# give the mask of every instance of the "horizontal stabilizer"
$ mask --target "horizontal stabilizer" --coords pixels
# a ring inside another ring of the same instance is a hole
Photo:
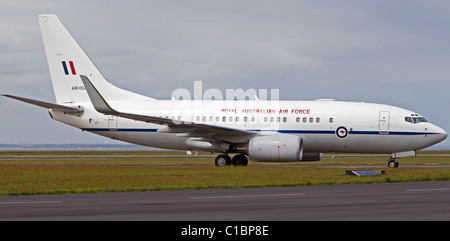
[[[17,96],[5,94],[1,94],[6,97],[7,97],[21,101],[31,104],[41,107],[58,111],[71,112],[81,112],[83,111],[83,107],[81,106],[75,107],[71,107],[57,104],[41,101],[35,100]]]

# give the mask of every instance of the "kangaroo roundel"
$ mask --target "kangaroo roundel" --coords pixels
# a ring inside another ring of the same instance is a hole
[[[338,128],[337,127],[336,134],[339,138],[343,138],[347,137],[348,133],[347,129],[344,127],[342,126]]]

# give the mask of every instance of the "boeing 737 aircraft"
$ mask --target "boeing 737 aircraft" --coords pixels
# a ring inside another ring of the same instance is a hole
[[[416,151],[435,144],[445,139],[447,135],[443,129],[430,123],[422,116],[412,111],[384,104],[380,104],[327,100],[305,101],[251,100],[158,100],[121,89],[108,82],[55,15],[45,14],[38,17],[57,104],[4,94],[4,96],[46,108],[53,119],[80,129],[110,138],[141,145],[160,148],[221,153],[215,159],[216,166],[235,165],[247,165],[248,160],[273,162],[320,161],[324,152],[367,153],[389,153],[393,156],[388,163],[388,167],[398,167],[397,157],[415,156]],[[229,153],[237,153],[232,159]]]

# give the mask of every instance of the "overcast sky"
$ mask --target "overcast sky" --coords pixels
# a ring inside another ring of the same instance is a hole
[[[119,87],[159,99],[170,99],[171,92],[179,87],[193,90],[194,80],[203,80],[203,89],[216,88],[225,93],[225,89],[280,89],[280,100],[310,100],[321,98],[389,104],[412,110],[425,116],[430,121],[450,132],[450,1],[368,1],[208,1],[103,1],[0,0],[0,92],[53,102],[54,97],[37,18],[37,14],[52,13],[57,15],[109,81]],[[46,110],[1,96],[0,101],[0,143],[119,143],[51,120]],[[446,140],[439,146],[450,146],[450,140]]]

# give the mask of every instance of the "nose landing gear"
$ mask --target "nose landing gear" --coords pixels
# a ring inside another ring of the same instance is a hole
[[[394,158],[391,158],[388,162],[388,167],[391,168],[397,168],[399,166],[399,162]]]
[[[388,167],[391,168],[397,168],[399,165],[398,161],[395,159],[405,157],[411,157],[416,156],[416,151],[414,150],[411,151],[397,152],[392,153],[391,159],[388,162]]]

